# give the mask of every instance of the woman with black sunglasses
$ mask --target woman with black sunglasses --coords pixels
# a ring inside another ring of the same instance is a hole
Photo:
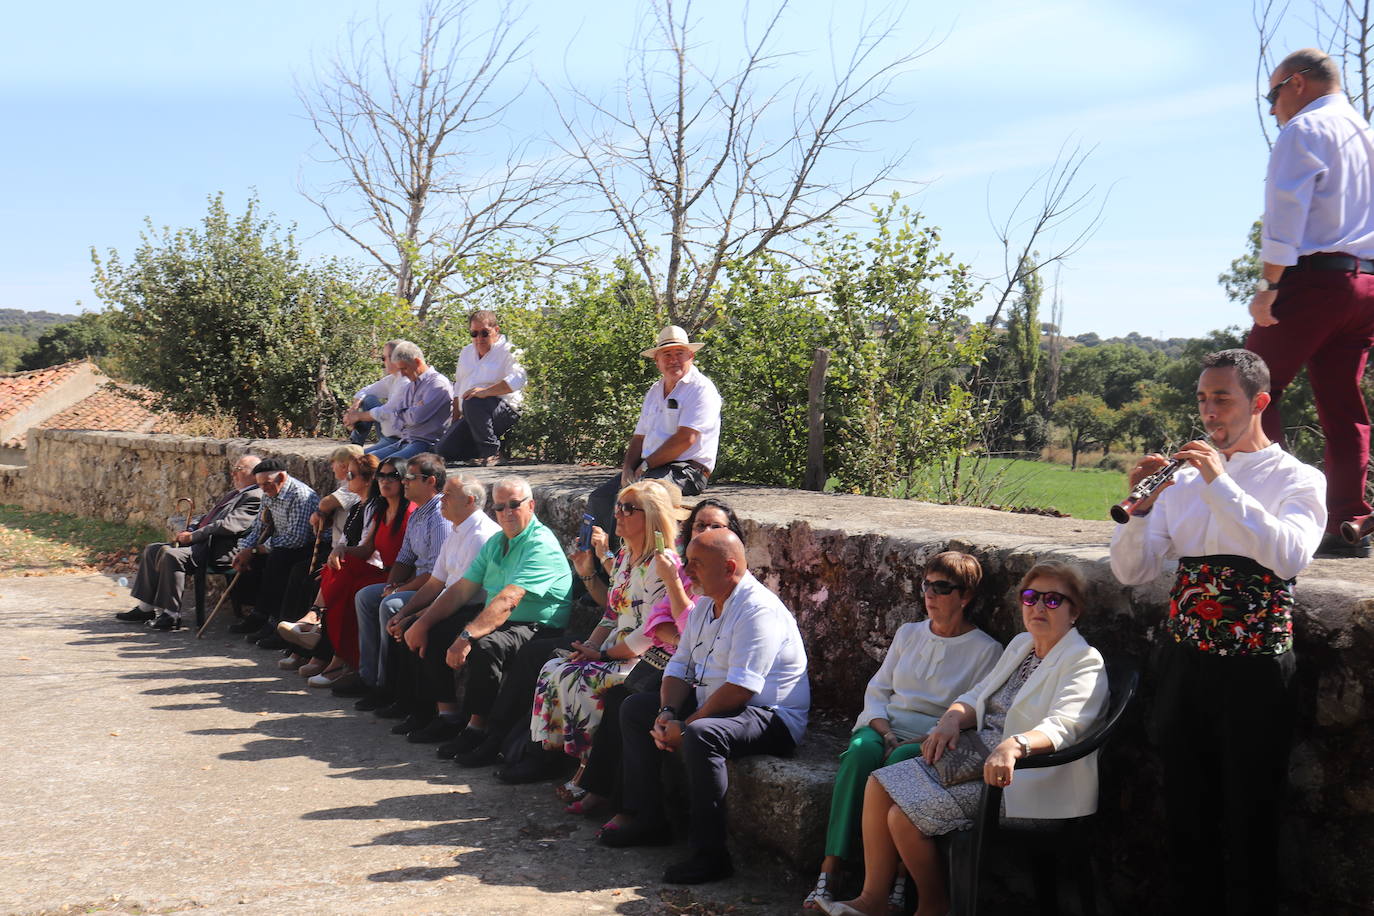
[[[1036,564],[1022,579],[1019,594],[1025,631],[1012,639],[991,673],[952,703],[923,743],[921,757],[875,771],[869,780],[864,799],[863,834],[866,873],[864,891],[854,901],[822,903],[822,909],[831,914],[885,914],[883,875],[894,871],[899,856],[917,885],[917,916],[947,913],[949,906],[944,870],[934,838],[971,827],[981,795],[979,780],[1003,788],[1003,819],[1053,820],[1091,815],[1097,807],[1097,753],[1062,766],[1024,771],[1013,779],[1017,759],[1072,745],[1105,710],[1109,693],[1102,656],[1078,633],[1075,623],[1084,609],[1084,582],[1077,570],[1061,562]]]
[[[804,901],[803,908],[816,908],[833,897],[836,874],[857,845],[865,783],[872,771],[920,755],[922,742],[952,700],[970,688],[991,669],[1003,651],[1000,643],[977,627],[967,616],[982,579],[982,568],[975,556],[948,550],[930,559],[920,582],[927,619],[900,626],[881,665],[868,684],[863,709],[855,722],[848,749],[842,754],[833,789],[824,858],[816,886]],[[894,881],[895,871],[887,879],[892,889],[888,904],[899,911],[905,905],[905,879]]]

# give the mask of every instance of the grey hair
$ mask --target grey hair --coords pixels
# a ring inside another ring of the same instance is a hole
[[[394,343],[392,351],[392,360],[398,362],[405,362],[414,364],[424,359],[423,352],[417,344],[407,340],[399,340]]]
[[[527,479],[516,476],[512,476],[499,479],[493,483],[492,488],[493,495],[497,489],[512,489],[517,491],[522,494],[522,497],[529,498],[533,496],[532,489]]]
[[[1323,83],[1339,88],[1341,84],[1340,70],[1335,60],[1327,53],[1315,48],[1305,48],[1290,53],[1278,65],[1277,72],[1292,75],[1304,70],[1309,71],[1309,78],[1316,82]]]
[[[476,510],[481,511],[486,505],[486,488],[484,484],[469,474],[459,474],[454,479],[459,483],[462,493],[473,500]]]

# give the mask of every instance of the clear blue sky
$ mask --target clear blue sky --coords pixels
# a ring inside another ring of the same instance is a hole
[[[1243,307],[1226,302],[1215,277],[1243,250],[1246,232],[1260,211],[1266,148],[1255,114],[1255,43],[1250,1],[1128,3],[1102,0],[969,0],[956,4],[911,2],[903,21],[912,46],[933,35],[942,40],[899,84],[905,115],[869,141],[877,150],[912,148],[903,172],[910,202],[943,231],[945,245],[985,274],[998,271],[1002,256],[990,226],[1066,141],[1096,147],[1082,181],[1109,195],[1102,227],[1061,273],[1066,332],[1190,336],[1242,321]],[[0,206],[0,307],[70,312],[99,307],[90,285],[90,247],[133,253],[145,215],[158,225],[191,226],[203,216],[206,196],[222,190],[235,212],[254,188],[266,210],[298,227],[309,253],[353,255],[350,244],[330,234],[298,186],[324,178],[309,156],[315,141],[294,90],[329,55],[351,18],[369,18],[376,7],[404,27],[417,5],[397,0],[246,0],[218,5],[139,1],[112,5],[82,1],[52,8],[29,4],[6,10],[10,42],[0,64],[0,97],[7,128],[0,163],[7,187]],[[595,4],[531,0],[526,21],[536,33],[529,62],[543,78],[594,93],[620,76],[639,5],[631,0],[604,0]],[[797,50],[822,49],[834,17],[856,5],[799,2],[782,43]],[[515,121],[537,137],[551,122],[531,89]],[[699,2],[703,16],[719,11],[733,34],[733,1]],[[1295,27],[1298,43],[1312,40]]]

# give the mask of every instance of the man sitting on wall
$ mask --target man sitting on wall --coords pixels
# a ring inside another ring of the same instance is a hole
[[[435,450],[447,459],[488,466],[498,464],[501,438],[512,428],[518,419],[526,373],[519,361],[519,354],[500,331],[495,313],[489,310],[477,310],[470,317],[471,343],[464,347],[458,359],[453,385],[452,420],[448,432]]]
[[[359,390],[350,405],[351,409],[370,411],[398,398],[409,381],[401,372],[393,357],[394,346],[401,341],[393,340],[385,344],[382,351],[381,361],[386,374],[379,380]],[[384,412],[380,421],[361,421],[352,426],[350,443],[361,446],[366,445],[367,439],[375,426],[378,432],[378,445],[387,446],[396,444],[399,427],[395,418]]]
[[[171,543],[154,543],[144,548],[131,591],[139,603],[134,609],[116,614],[117,619],[127,622],[146,622],[157,630],[174,630],[181,626],[181,599],[186,574],[206,565],[228,565],[240,536],[253,524],[260,507],[261,491],[254,478],[254,470],[261,459],[253,455],[243,455],[231,465],[230,474],[234,487],[226,493],[198,520],[187,530],[177,533]]]
[[[451,386],[448,379],[427,363],[419,346],[410,341],[396,341],[391,356],[401,373],[410,383],[386,403],[369,410],[351,408],[344,413],[343,422],[352,426],[363,421],[393,421],[396,425],[397,441],[389,445],[377,443],[365,450],[381,459],[392,458],[408,459],[418,454],[431,451],[444,429],[451,407]]]

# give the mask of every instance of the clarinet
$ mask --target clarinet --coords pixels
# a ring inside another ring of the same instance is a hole
[[[1179,469],[1183,466],[1183,462],[1177,459],[1171,459],[1157,471],[1141,480],[1130,492],[1127,498],[1112,506],[1109,511],[1113,521],[1122,524],[1127,523],[1134,511],[1134,507],[1141,501],[1149,497],[1172,478]]]

